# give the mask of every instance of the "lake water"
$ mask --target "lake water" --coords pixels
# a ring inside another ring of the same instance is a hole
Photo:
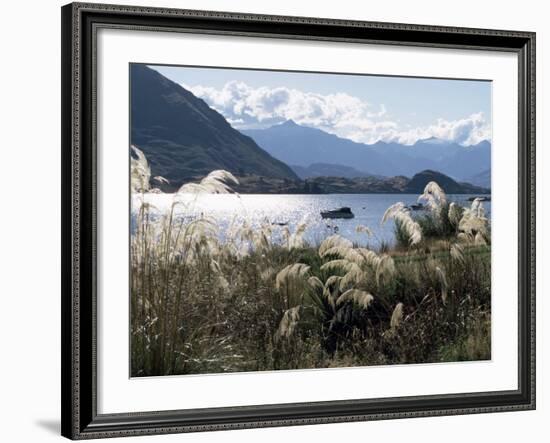
[[[308,227],[304,237],[309,243],[318,244],[326,237],[336,232],[358,244],[377,246],[383,241],[392,244],[394,240],[394,222],[390,220],[381,226],[381,219],[386,209],[397,201],[409,205],[417,202],[418,194],[339,194],[305,195],[243,194],[239,195],[227,194],[217,195],[207,194],[196,197],[191,195],[181,195],[177,197],[187,202],[186,207],[179,206],[178,214],[182,216],[197,217],[202,215],[215,218],[218,222],[222,233],[234,220],[241,221],[247,220],[252,226],[259,226],[265,219],[271,223],[287,223],[292,233],[299,223],[306,222]],[[174,199],[174,194],[145,194],[145,200],[155,206],[157,213],[168,211]],[[345,206],[350,207],[355,216],[353,219],[322,219],[319,212]],[[447,195],[448,200],[456,202],[463,206],[470,206],[469,198],[475,195]],[[368,239],[365,233],[357,233],[355,229],[357,225],[366,225],[374,232],[374,236]],[[483,202],[487,216],[490,217],[491,209],[491,202]]]

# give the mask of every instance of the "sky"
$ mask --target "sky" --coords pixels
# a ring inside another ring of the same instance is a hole
[[[373,143],[382,141],[412,144],[419,140],[434,137],[468,146],[491,138],[491,82],[482,80],[463,80],[299,72],[151,65],[150,67],[189,90],[223,115],[237,129],[250,129],[265,128],[291,119],[301,125],[313,127],[362,143]]]

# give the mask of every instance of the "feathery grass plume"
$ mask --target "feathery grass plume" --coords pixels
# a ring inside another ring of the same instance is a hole
[[[271,236],[272,238],[272,228],[270,224],[264,221],[258,229],[252,229],[249,232],[251,244],[254,250],[259,251],[265,251],[269,249],[272,245]]]
[[[446,303],[448,294],[447,295],[448,286],[446,276],[443,270],[438,266],[436,266],[435,269],[436,274],[439,280],[441,287],[441,294],[442,300],[444,304]]]
[[[463,212],[462,216],[458,225],[458,230],[467,235],[459,236],[462,240],[472,242],[478,244],[486,244],[489,237],[488,219],[485,217],[485,213],[482,202],[478,197],[472,203],[470,208],[465,208]]]
[[[336,259],[338,260],[333,260],[326,263],[321,266],[321,270],[326,271],[336,271],[341,269],[346,272],[340,281],[340,288],[344,289],[352,284],[357,284],[363,281],[366,277],[365,273],[357,263],[344,259]]]
[[[382,224],[386,223],[389,219],[394,219],[396,215],[407,209],[406,208],[403,202],[398,202],[388,207],[384,213],[382,218],[381,223]]]
[[[238,222],[233,220],[227,232],[228,237],[224,248],[227,253],[233,256],[241,258],[248,256],[253,248],[254,241],[258,241],[256,238],[256,233],[252,226],[249,225],[247,221]]]
[[[276,289],[280,289],[284,286],[290,285],[288,284],[293,281],[297,281],[301,280],[305,278],[309,272],[311,266],[301,263],[294,263],[296,264],[289,265],[284,268],[277,274],[276,279]]]
[[[463,247],[459,244],[457,243],[453,243],[450,248],[450,254],[453,260],[462,263],[464,262],[464,251]]]
[[[323,296],[327,299],[333,310],[336,310],[336,300],[341,292],[340,286],[341,280],[342,282],[343,277],[336,275],[332,275],[326,280],[323,291]]]
[[[336,259],[328,262],[322,265],[320,269],[324,271],[337,271],[341,269],[342,270],[347,271],[349,268],[351,264],[348,260],[344,259]]]
[[[473,244],[474,243],[476,245],[486,245],[487,243],[485,238],[482,234],[481,232],[477,232],[475,235]]]
[[[338,297],[336,304],[338,306],[348,301],[350,301],[366,310],[372,301],[373,301],[374,297],[368,292],[356,289],[349,289]]]
[[[162,176],[156,176],[152,178],[158,183],[163,184],[169,184],[170,182],[169,180]]]
[[[197,219],[185,225],[181,225],[179,229],[175,229],[172,225],[174,222],[166,215],[162,223],[163,225],[159,239],[159,243],[164,251],[162,258],[163,263],[165,260],[168,264],[175,258],[187,265],[194,265],[202,257],[217,255],[220,249],[218,242],[218,228],[215,220],[205,217]]]
[[[377,285],[380,285],[381,278],[389,278],[393,276],[396,271],[395,264],[393,259],[390,255],[384,254],[378,261],[376,268],[376,272],[375,276]]]
[[[281,237],[283,241],[283,243],[287,245],[287,248],[289,248],[291,234],[290,230],[288,226],[284,226],[281,230]]]
[[[418,197],[418,201],[425,200],[427,204],[432,211],[438,211],[446,204],[447,200],[446,195],[442,188],[434,181],[431,181],[425,186],[424,193]]]
[[[473,200],[471,204],[470,210],[474,213],[476,217],[481,217],[479,218],[485,217],[485,212],[483,204],[481,199],[478,197]]]
[[[275,343],[282,339],[289,339],[293,334],[297,326],[300,319],[300,306],[295,306],[285,311],[278,328],[275,334]]]
[[[218,227],[215,219],[208,217],[202,217],[192,221],[186,225],[183,229],[183,234],[182,241],[184,242],[189,241],[194,243],[205,237],[210,238],[216,238],[218,231]]]
[[[338,256],[347,260],[349,256],[356,254],[358,255],[358,254],[354,249],[352,245],[348,246],[333,246],[327,249],[323,250],[322,257],[331,256]]]
[[[323,251],[323,256],[340,256],[340,259],[332,260],[322,265],[320,270],[331,271],[336,271],[340,269],[346,272],[339,284],[342,291],[352,286],[364,282],[367,278],[367,274],[363,267],[367,266],[373,269],[377,275],[378,280],[382,274],[392,274],[395,270],[393,260],[389,257],[385,258],[383,264],[381,257],[373,251],[366,248],[356,248],[345,244],[331,247]]]
[[[360,266],[352,262],[348,262],[346,269],[346,273],[340,282],[340,289],[343,290],[357,285],[366,280],[366,273],[362,270]]]
[[[325,288],[333,288],[337,290],[339,289],[339,286],[341,281],[343,277],[336,275],[332,275],[326,280],[325,284]]]
[[[322,292],[324,290],[325,286],[319,278],[315,276],[311,276],[308,280],[308,283],[312,289]]]
[[[377,253],[373,251],[366,248],[354,248],[351,246],[334,246],[324,251],[324,256],[329,256],[336,255],[348,261],[361,265],[365,264],[372,267],[376,267],[378,264],[380,259]]]
[[[304,235],[307,228],[307,222],[303,219],[296,227],[294,233],[290,234],[290,230],[285,226],[287,234],[286,235],[286,239],[284,235],[283,237],[287,243],[287,247],[290,251],[292,249],[301,248],[305,246]]]
[[[233,193],[233,190],[229,184],[239,184],[239,182],[235,176],[229,172],[224,170],[215,170],[211,172],[198,183],[188,183],[181,186],[177,192],[178,194],[182,193],[189,194],[220,194]]]
[[[328,237],[323,241],[319,247],[318,253],[320,257],[324,257],[329,252],[326,252],[332,248],[337,247],[349,248],[353,247],[353,243],[349,240],[336,234]]]
[[[477,233],[481,233],[483,235],[487,235],[487,219],[478,217],[469,212],[465,212],[459,224],[459,230],[466,233],[474,235]]]
[[[373,232],[368,226],[364,225],[357,225],[355,229],[356,232],[359,233],[363,233],[367,234],[368,237],[372,237],[373,236]]]
[[[402,202],[397,202],[388,208],[383,215],[381,223],[383,224],[390,219],[394,219],[405,231],[408,237],[409,243],[411,246],[419,243],[422,239],[422,233],[420,225],[412,218],[409,211]]]
[[[351,251],[345,256],[347,260],[354,261],[359,264],[363,264],[364,263],[369,266],[373,268],[378,267],[381,259],[379,255],[375,252],[367,248],[356,248]]]
[[[402,321],[403,317],[403,308],[404,306],[402,302],[399,302],[394,309],[391,317],[390,324],[391,329],[394,330],[398,328]]]
[[[151,171],[148,162],[144,153],[134,145],[131,145],[131,153],[130,157],[131,161],[131,189],[133,193],[142,193],[147,192],[150,188]]]
[[[245,219],[240,226],[236,228],[234,234],[237,239],[242,242],[252,242],[254,239],[255,232],[251,225],[250,226],[246,220]]]
[[[457,235],[457,240],[462,243],[473,243],[474,241],[474,236],[471,235],[463,232],[459,232]]]

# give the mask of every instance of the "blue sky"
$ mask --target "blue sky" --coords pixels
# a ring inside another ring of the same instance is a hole
[[[268,127],[291,118],[300,124],[319,128],[340,136],[367,143],[383,140],[412,144],[418,139],[433,136],[467,145],[491,138],[491,81],[458,80],[339,74],[334,74],[165,66],[150,66],[169,78],[190,90],[226,117],[235,128],[240,129]]]

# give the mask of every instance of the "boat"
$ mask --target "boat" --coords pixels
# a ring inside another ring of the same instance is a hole
[[[331,210],[321,211],[320,213],[322,218],[332,218],[330,219],[340,218],[347,219],[354,218],[354,214],[353,213],[349,207],[342,207],[337,209]]]
[[[410,210],[415,211],[425,210],[426,208],[423,204],[419,203],[420,204],[412,204],[409,206],[408,207]]]
[[[471,202],[477,199],[482,202],[492,201],[490,196],[481,196],[479,197],[469,197],[468,200],[469,201]]]

